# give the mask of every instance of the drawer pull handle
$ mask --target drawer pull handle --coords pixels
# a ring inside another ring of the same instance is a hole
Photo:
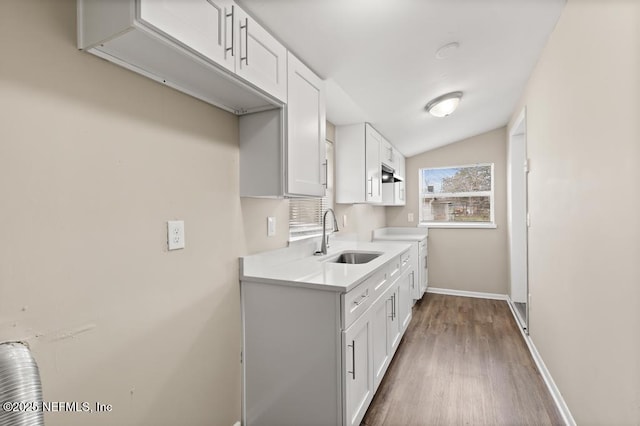
[[[392,296],[392,320],[395,320],[396,314],[396,296],[395,292]]]
[[[359,298],[359,299],[353,301],[353,303],[357,306],[359,306],[368,296],[368,289],[367,292],[363,293]]]
[[[231,56],[234,56],[234,51],[235,29],[235,24],[234,7],[232,4],[231,9],[231,13],[229,13],[225,14],[226,18],[231,18],[231,47],[226,47],[226,27],[225,30],[225,54],[228,50],[229,51],[231,52]]]
[[[249,65],[249,60],[248,62],[249,57],[248,50],[248,18],[245,18],[245,23],[244,25],[240,24],[240,31],[245,30],[245,50],[244,55],[243,57],[241,52],[240,55],[240,62],[244,61],[247,66]]]
[[[352,344],[347,346],[351,347],[352,351],[352,371],[348,371],[349,374],[352,374],[352,380],[354,380],[356,379],[355,372],[355,342],[356,341],[352,340]]]

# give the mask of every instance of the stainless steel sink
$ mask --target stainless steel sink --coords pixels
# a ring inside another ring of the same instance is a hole
[[[363,264],[367,263],[383,254],[379,252],[350,251],[342,253],[337,257],[329,261],[334,263],[355,264]]]

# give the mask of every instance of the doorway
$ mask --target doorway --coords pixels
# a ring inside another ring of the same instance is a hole
[[[508,188],[508,212],[510,267],[510,302],[521,327],[528,335],[529,329],[529,304],[528,273],[528,217],[527,193],[528,187],[528,167],[526,139],[526,109],[523,110],[509,132],[507,184]]]

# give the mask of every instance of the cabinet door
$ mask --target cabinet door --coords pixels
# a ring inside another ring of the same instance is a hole
[[[405,199],[405,184],[404,180],[399,182],[395,182],[393,185],[393,205],[398,206],[404,205],[406,204]]]
[[[234,71],[234,63],[233,50],[234,46],[233,33],[227,26],[231,27],[233,21],[232,12],[236,12],[239,7],[233,5],[230,0],[187,0],[183,1],[165,0],[140,0],[140,17],[143,21],[161,31],[181,44],[229,70]]]
[[[399,319],[398,324],[400,333],[404,333],[410,322],[412,315],[412,309],[411,311],[412,302],[411,289],[414,278],[414,270],[409,270],[404,273],[399,282],[398,293],[398,317]]]
[[[391,315],[391,301],[388,290],[376,303],[372,309],[371,325],[372,329],[372,355],[374,379],[374,391],[378,387],[390,362],[391,353],[387,325],[388,319]]]
[[[374,129],[370,126],[366,124],[365,142],[366,184],[366,202],[377,203],[382,202],[382,182],[381,173],[380,150],[382,139],[381,135]]]
[[[388,317],[387,326],[389,341],[390,353],[393,353],[399,344],[401,336],[401,329],[399,315],[399,287],[398,283],[394,283],[390,296],[391,313]]]
[[[283,102],[287,102],[287,49],[266,31],[263,27],[250,17],[236,5],[235,10],[236,16],[235,27],[236,35],[235,42],[238,43],[235,56],[236,62],[235,71],[239,76]]]
[[[420,243],[420,278],[421,292],[423,293],[427,291],[428,285],[428,261],[427,244],[426,240]]]
[[[395,170],[394,153],[393,147],[389,141],[382,137],[380,158],[382,163],[390,167]]]
[[[395,154],[396,171],[395,175],[399,178],[403,180],[395,183],[394,194],[394,205],[406,205],[406,197],[405,190],[406,186],[405,181],[405,173],[406,161],[404,157],[398,152],[394,150]]]
[[[372,365],[370,357],[371,331],[369,316],[363,315],[353,325],[343,332],[344,339],[343,346],[344,361],[343,366],[343,375],[345,383],[345,390],[344,394],[346,399],[345,424],[351,426],[359,425],[373,397],[373,382]]]
[[[288,53],[288,72],[287,137],[287,193],[296,195],[317,196],[321,197],[325,195],[325,191],[327,179],[327,168],[325,136],[326,128],[325,99],[324,82],[293,55]]]

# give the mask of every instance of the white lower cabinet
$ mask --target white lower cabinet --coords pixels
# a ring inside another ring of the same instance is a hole
[[[387,324],[389,342],[392,353],[396,349],[400,342],[402,336],[400,322],[398,317],[399,305],[399,280],[394,283],[391,289],[390,300],[391,298],[391,313],[390,318]]]
[[[412,284],[414,281],[414,270],[406,270],[403,274],[399,281],[398,290],[398,325],[401,333],[403,333],[407,328],[412,317],[412,310],[413,300],[411,292]]]
[[[391,298],[389,294],[390,289],[381,296],[381,300],[371,309],[371,323],[373,339],[372,344],[372,355],[374,375],[374,390],[378,387],[383,378],[391,359],[391,346],[389,336],[388,323],[391,318]]]
[[[411,299],[409,291],[413,269],[408,248],[373,272],[363,281],[347,293],[299,286],[294,283],[284,285],[255,281],[241,281],[241,299],[243,322],[243,425],[332,425],[355,426],[360,424],[389,365],[411,317]]]
[[[344,424],[351,426],[359,425],[373,397],[374,391],[371,356],[371,324],[369,315],[362,316],[344,332],[343,349],[343,376],[346,400],[345,419]]]

